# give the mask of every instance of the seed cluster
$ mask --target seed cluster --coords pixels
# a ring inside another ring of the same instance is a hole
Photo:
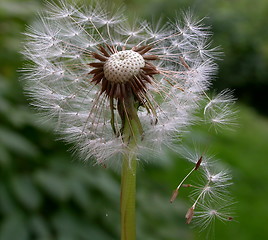
[[[88,73],[93,75],[91,82],[101,85],[101,94],[104,93],[111,99],[118,99],[122,100],[126,98],[130,90],[141,103],[146,102],[146,97],[147,85],[153,83],[153,75],[160,73],[150,61],[158,60],[158,56],[144,54],[151,50],[152,46],[147,45],[138,47],[134,47],[130,50],[121,49],[119,52],[114,46],[107,45],[103,46],[99,46],[99,52],[93,52],[92,55],[98,61],[88,64],[95,69]]]
[[[109,81],[117,83],[125,83],[129,81],[135,76],[139,74],[141,68],[145,66],[145,61],[142,56],[138,53],[134,51],[130,50],[124,50],[126,51],[121,51],[110,56],[109,58],[104,65],[104,75],[108,81]]]

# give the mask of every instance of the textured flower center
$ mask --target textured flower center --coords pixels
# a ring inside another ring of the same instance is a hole
[[[103,70],[104,70],[104,75],[107,80],[111,82],[121,83],[125,83],[129,81],[135,76],[139,74],[141,68],[145,66],[145,61],[142,56],[138,53],[134,51],[130,50],[124,50],[126,51],[121,51],[113,54],[109,58],[105,63]]]

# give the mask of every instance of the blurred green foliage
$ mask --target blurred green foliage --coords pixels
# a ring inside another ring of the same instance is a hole
[[[108,240],[119,239],[120,223],[119,211],[120,183],[119,174],[109,169],[105,169],[77,161],[68,150],[69,146],[54,140],[58,137],[53,135],[49,123],[40,124],[33,110],[29,108],[27,99],[24,95],[17,70],[23,68],[23,60],[20,54],[26,24],[30,23],[42,5],[42,1],[26,0],[0,0],[0,240]],[[268,17],[268,2],[264,0],[255,1],[254,8],[249,0],[225,1],[206,0],[202,1],[148,0],[127,0],[128,6],[146,17],[150,15],[160,16],[160,13],[172,16],[175,10],[191,8],[200,16],[205,15],[211,16],[206,21],[210,23],[215,34],[214,41],[216,45],[221,45],[225,54],[224,61],[220,62],[220,75],[215,84],[219,89],[226,87],[235,87],[241,99],[264,112],[267,111],[267,102],[263,99],[267,89],[267,63],[268,57],[267,32],[264,27]],[[231,169],[234,177],[233,193],[236,201],[236,221],[229,224],[216,224],[215,239],[234,239],[239,240],[264,239],[268,234],[266,225],[268,218],[267,200],[268,196],[267,182],[268,130],[268,120],[260,116],[251,108],[241,105],[239,119],[240,128],[233,132],[222,132],[218,134],[208,132],[202,127],[194,128],[188,142],[197,142],[203,150],[207,146],[223,160],[225,165]],[[142,164],[139,170],[137,203],[138,225],[138,239],[155,240],[204,239],[206,234],[191,229],[184,224],[184,214],[189,205],[186,199],[186,191],[173,205],[169,204],[170,193],[191,166],[172,153],[167,153],[166,157],[153,164]]]

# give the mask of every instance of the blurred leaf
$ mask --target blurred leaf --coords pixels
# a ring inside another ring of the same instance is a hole
[[[0,95],[1,97],[6,95],[10,94],[10,89],[9,87],[10,85],[6,79],[1,73],[0,75]],[[2,107],[2,103],[4,107],[6,105],[8,104],[8,101],[7,101],[3,98],[0,99],[5,103],[3,104],[1,101],[0,105],[0,109],[2,109],[1,105]]]
[[[35,178],[39,185],[50,195],[57,200],[64,201],[62,200],[67,200],[67,199],[70,195],[70,188],[66,179],[58,174],[52,172],[46,171],[37,171],[39,172],[35,173]]]
[[[75,221],[74,216],[72,216],[67,210],[63,210],[57,214],[53,217],[53,225],[54,225],[58,235],[59,237],[60,235],[59,239],[63,239],[63,236],[67,238],[65,239],[76,239],[75,236],[76,235],[78,231],[78,227],[82,219]]]
[[[32,217],[30,223],[33,234],[34,232],[35,238],[33,239],[44,240],[48,240],[52,239],[51,237],[50,230],[47,223],[45,219],[44,220],[42,216],[39,216],[37,215]]]
[[[0,95],[0,111],[1,115],[6,116],[9,111],[10,105],[8,101]],[[1,87],[2,83],[1,85],[0,83],[0,89]]]
[[[15,205],[13,197],[10,194],[7,189],[7,186],[0,182],[0,206],[1,212],[5,215],[10,215],[15,212],[17,211],[16,205]]]
[[[2,145],[0,143],[0,165],[4,166],[8,164],[6,163],[9,163],[11,159],[11,157],[9,153],[6,148]]]
[[[76,178],[70,178],[69,181],[70,190],[72,195],[72,197],[82,209],[88,209],[91,204],[91,198],[90,200],[89,192],[84,183],[80,181]]]
[[[0,229],[0,240],[28,240],[29,238],[28,231],[28,227],[23,217],[17,213],[9,216],[3,221],[1,226]]]
[[[26,208],[31,209],[36,209],[40,206],[41,202],[41,196],[36,187],[33,183],[31,178],[30,177],[25,175],[20,175],[22,176],[15,176],[12,180],[12,188],[14,192],[14,193],[18,199]]]
[[[114,202],[117,202],[118,200],[119,195],[120,191],[120,186],[116,180],[110,175],[106,173],[104,169],[100,169],[102,170],[97,170],[91,173],[90,175],[86,173],[84,174],[83,175],[81,171],[80,177],[83,177],[85,181],[89,184],[89,186],[93,187],[103,193],[106,198]],[[98,181],[95,180],[98,179]]]
[[[98,227],[91,224],[87,226],[87,221],[85,221],[86,219],[81,218],[70,213],[65,210],[66,211],[61,211],[59,214],[54,217],[53,221],[54,225],[57,230],[60,239],[65,240],[63,239],[67,239],[74,240],[72,239],[81,240],[90,240],[88,239],[96,240],[100,239],[101,240],[112,240],[112,238],[108,236],[110,235],[105,234],[103,230],[99,229]]]
[[[119,195],[120,191],[120,186],[111,176],[107,174],[103,171],[99,171],[97,176],[95,177],[100,180],[97,181],[99,182],[96,182],[96,187],[102,191],[100,192],[103,192],[107,198],[113,201],[117,202],[118,200]]]
[[[29,141],[25,138],[12,130],[9,129],[4,127],[0,127],[0,144],[4,146],[10,150],[11,151],[13,151],[18,154],[22,154],[23,155],[32,157],[38,155],[38,150],[35,145],[34,145]]]
[[[17,107],[12,106],[9,110],[7,119],[16,127],[21,128],[28,125],[33,125],[36,118],[29,110],[30,109],[24,106],[15,106]]]

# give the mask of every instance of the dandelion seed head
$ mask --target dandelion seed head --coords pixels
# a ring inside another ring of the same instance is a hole
[[[93,160],[96,165],[109,166],[121,164],[122,155],[141,160],[148,156],[152,158],[160,153],[165,146],[172,148],[195,166],[183,181],[192,173],[201,172],[202,180],[195,186],[190,184],[186,185],[194,189],[192,196],[194,202],[186,215],[186,223],[190,224],[193,220],[205,228],[216,218],[223,220],[232,218],[222,213],[222,209],[211,206],[213,201],[226,203],[227,192],[226,187],[230,185],[230,177],[227,171],[212,171],[215,162],[211,156],[176,147],[178,140],[188,131],[188,127],[201,120],[195,115],[199,111],[203,111],[204,119],[214,127],[222,128],[233,124],[235,113],[232,109],[234,102],[231,92],[226,90],[210,98],[206,92],[211,86],[212,79],[217,70],[218,48],[212,47],[210,39],[211,34],[200,20],[195,20],[190,12],[177,17],[173,23],[160,19],[152,23],[137,19],[130,22],[124,14],[124,9],[94,0],[87,7],[70,4],[62,0],[47,4],[47,8],[27,30],[25,48],[23,53],[29,61],[23,70],[26,90],[32,101],[32,105],[39,110],[43,119],[54,123],[55,130],[63,140],[73,144],[73,149],[83,161]],[[128,117],[129,109],[127,103],[130,97],[137,113],[141,138],[136,142],[135,147],[131,148],[124,137],[124,128],[127,121],[131,127]],[[175,194],[171,201],[175,201]],[[201,106],[205,101],[205,107]]]
[[[217,55],[216,50],[211,45],[209,39],[210,34],[200,20],[194,20],[189,13],[183,15],[184,21],[176,19],[174,24],[159,19],[153,23],[137,19],[130,22],[124,14],[124,8],[120,8],[94,0],[88,7],[74,5],[61,0],[55,3],[48,3],[46,9],[28,29],[26,36],[25,49],[23,53],[29,62],[24,69],[25,88],[32,99],[32,104],[41,111],[44,118],[55,122],[56,131],[68,142],[75,144],[76,150],[84,160],[94,159],[96,163],[103,163],[115,159],[120,160],[123,152],[129,151],[122,138],[122,129],[123,125],[120,113],[120,104],[127,99],[130,92],[133,96],[138,108],[138,115],[143,129],[142,140],[137,146],[136,151],[138,158],[142,158],[144,152],[157,155],[164,145],[172,148],[174,142],[187,131],[187,126],[191,125],[197,120],[194,114],[200,107],[200,101],[206,98],[205,92],[211,85],[211,80],[217,68],[214,61]],[[211,116],[212,122],[218,125],[227,125],[230,121],[226,120],[230,114],[227,110],[221,115],[220,111],[211,111],[215,101],[206,107],[205,114]],[[206,160],[201,163],[206,165]]]

